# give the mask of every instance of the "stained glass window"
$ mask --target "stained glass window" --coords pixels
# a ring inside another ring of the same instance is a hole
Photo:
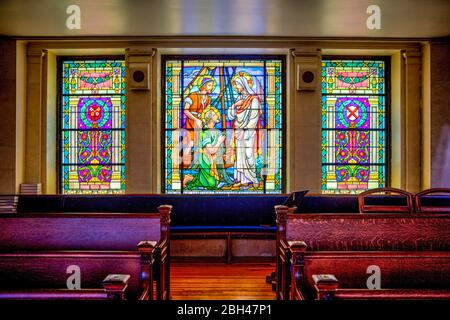
[[[63,194],[92,194],[123,193],[125,188],[125,60],[99,59],[63,59],[61,63],[62,80],[61,85],[61,134],[60,139],[61,155],[61,189]]]
[[[386,95],[386,59],[328,59],[324,58],[322,62],[322,193],[358,193],[368,189],[382,187],[386,185],[387,166],[386,161],[387,142]]]
[[[163,80],[165,92],[163,103],[164,131],[165,150],[163,160],[165,166],[164,187],[166,193],[280,193],[283,189],[283,163],[284,61],[282,57],[195,57],[177,57],[165,56],[163,66]]]

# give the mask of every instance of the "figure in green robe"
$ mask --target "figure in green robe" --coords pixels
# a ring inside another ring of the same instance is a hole
[[[209,106],[203,110],[202,115],[203,128],[201,135],[201,143],[200,154],[198,157],[198,161],[191,166],[191,169],[197,170],[198,172],[195,176],[188,174],[184,178],[183,183],[184,187],[189,190],[205,189],[210,190],[217,190],[219,182],[223,182],[224,185],[232,185],[233,181],[228,175],[225,170],[223,160],[224,149],[223,144],[226,137],[214,126],[219,122],[220,114],[218,110],[211,106]]]

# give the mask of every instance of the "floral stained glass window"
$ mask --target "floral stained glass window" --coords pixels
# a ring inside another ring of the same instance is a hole
[[[322,193],[358,193],[368,189],[382,187],[386,185],[387,166],[386,161],[387,142],[386,95],[386,60],[380,59],[342,59],[323,59],[322,64]]]
[[[95,59],[82,60],[78,59],[66,59],[61,62],[62,79],[61,84],[61,136],[60,140],[61,174],[61,189],[63,194],[92,194],[123,193],[125,188],[125,60]]]
[[[165,56],[163,67],[163,80],[165,92],[163,103],[164,133],[165,147],[163,161],[165,166],[164,187],[166,193],[280,193],[283,189],[283,156],[284,68],[284,59],[279,57],[203,57],[181,57]]]

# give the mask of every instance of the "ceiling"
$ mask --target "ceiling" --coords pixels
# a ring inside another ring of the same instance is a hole
[[[426,38],[450,36],[450,0],[261,0],[94,0],[0,0],[0,35],[26,37],[133,36],[213,36],[217,35],[246,36],[326,37],[401,38]],[[79,4],[81,11],[81,29],[69,30],[66,26],[66,21],[69,16],[66,12],[68,5]],[[365,24],[370,14],[365,11],[371,3],[378,5],[381,11],[381,29],[370,30]]]

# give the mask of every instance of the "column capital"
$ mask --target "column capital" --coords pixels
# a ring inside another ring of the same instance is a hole
[[[412,47],[406,47],[408,48],[402,50],[402,55],[405,60],[406,64],[422,64],[422,52],[420,47],[416,46]]]
[[[321,49],[319,48],[307,47],[305,48],[294,48],[290,49],[290,51],[291,55],[295,58],[308,57],[320,57],[321,55]]]
[[[152,58],[156,55],[157,49],[153,48],[143,47],[130,47],[132,48],[128,48],[125,50],[125,54],[128,60],[135,60],[146,59],[150,60]]]
[[[38,64],[42,63],[44,57],[48,54],[48,50],[37,47],[31,46],[27,48],[27,59],[29,63],[34,63],[32,64],[40,63]]]

